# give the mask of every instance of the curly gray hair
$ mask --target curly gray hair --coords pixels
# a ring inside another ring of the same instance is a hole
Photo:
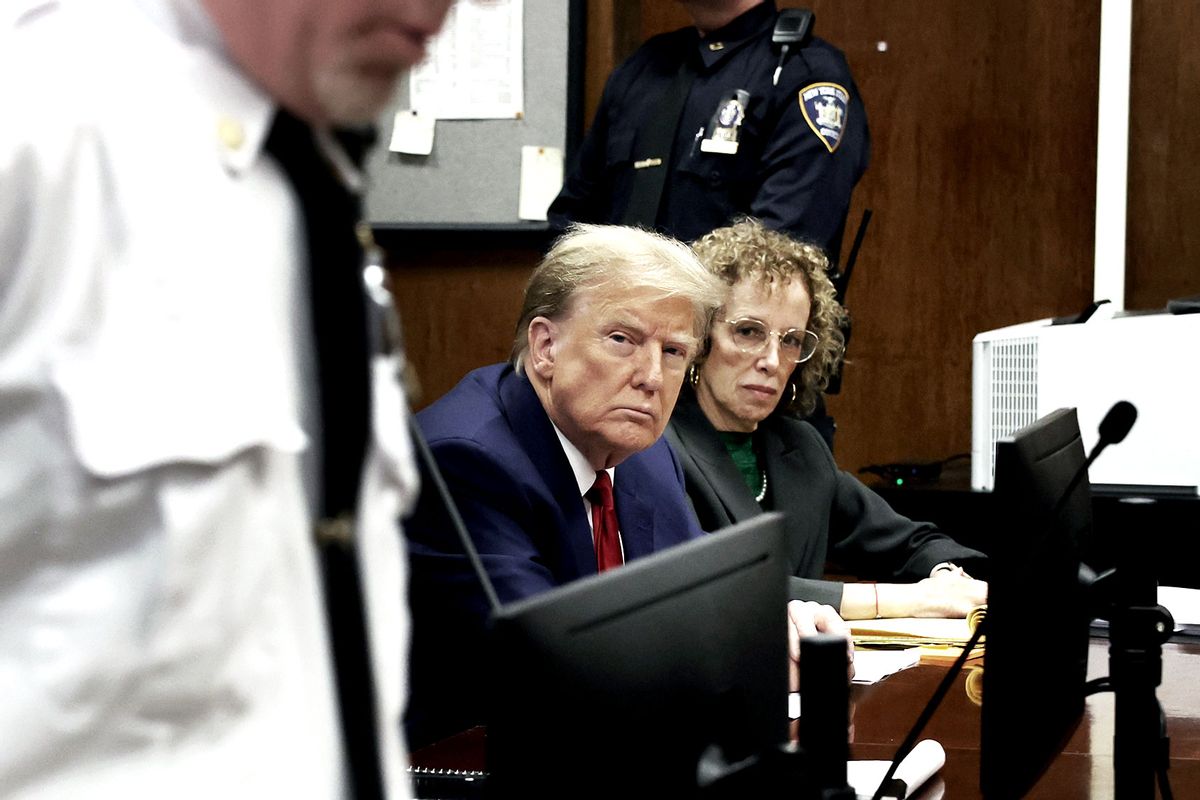
[[[846,312],[836,299],[836,291],[827,273],[829,261],[819,247],[766,228],[758,221],[748,217],[738,219],[731,225],[712,231],[693,244],[693,249],[702,262],[729,287],[745,279],[784,286],[793,280],[802,280],[811,299],[808,329],[818,336],[819,343],[812,357],[795,368],[788,383],[796,388],[795,399],[781,404],[781,409],[806,414],[813,412],[820,395],[839,368],[844,347],[843,325],[846,319]],[[695,364],[702,363],[712,343],[707,336]]]

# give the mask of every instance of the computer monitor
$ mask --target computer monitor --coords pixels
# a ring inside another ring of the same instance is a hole
[[[1075,409],[1058,409],[997,443],[994,499],[999,525],[993,535],[984,663],[980,783],[983,796],[990,798],[1020,798],[1031,788],[1074,731],[1084,709],[1090,615],[1085,590],[1079,579],[1081,554],[1088,546],[1092,528],[1090,488],[1086,473],[1086,460]]]
[[[786,573],[781,514],[767,514],[596,576],[502,608],[494,616],[492,656],[487,663],[493,677],[487,737],[488,793],[498,797],[689,796],[695,791],[698,761],[712,745],[721,763],[756,757],[776,748],[787,739]]]

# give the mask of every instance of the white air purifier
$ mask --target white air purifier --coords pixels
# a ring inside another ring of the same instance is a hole
[[[991,491],[994,482],[995,442],[1054,409],[1076,407],[1085,448],[1090,451],[1098,439],[1098,425],[1115,401],[1126,400],[1136,405],[1139,417],[1124,442],[1109,447],[1088,471],[1093,485],[1196,494],[1200,481],[1200,314],[1132,313],[1105,316],[1099,311],[1083,324],[1052,325],[1050,319],[1031,322],[977,334],[973,342],[972,487]]]

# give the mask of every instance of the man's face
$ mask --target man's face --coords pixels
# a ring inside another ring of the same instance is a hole
[[[285,107],[309,121],[321,124],[355,124],[373,121],[391,98],[400,73],[423,59],[426,41],[438,31],[452,0],[213,0],[204,1],[221,30],[233,58]]]
[[[696,349],[691,302],[682,298],[648,299],[644,290],[628,290],[616,293],[585,289],[573,301],[571,310],[558,320],[537,317],[530,323],[530,348],[526,362],[548,415],[568,439],[581,450],[595,469],[607,468],[652,445],[661,435],[672,411],[689,362]]]

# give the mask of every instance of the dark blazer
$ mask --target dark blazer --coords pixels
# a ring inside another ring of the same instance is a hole
[[[551,423],[528,380],[503,364],[473,371],[442,398],[416,416],[502,603],[524,598],[597,572],[590,528],[574,475]],[[411,744],[417,745],[481,721],[483,714],[475,691],[486,684],[485,628],[489,610],[468,561],[426,474],[419,504],[405,526],[411,561],[410,599],[413,619],[412,688],[408,721]],[[614,500],[627,562],[702,535],[685,495],[681,466],[668,446],[661,440],[615,467]]]
[[[712,531],[771,510],[784,511],[792,579],[789,593],[793,599],[815,600],[839,608],[843,583],[821,579],[828,558],[863,578],[907,583],[927,577],[936,564],[947,560],[970,568],[986,557],[981,552],[961,546],[929,524],[915,522],[894,512],[883,499],[847,472],[839,470],[825,442],[811,425],[793,417],[775,414],[762,422],[756,434],[768,479],[768,494],[760,507],[690,389],[684,388],[665,434],[683,466],[688,494],[703,529]]]

